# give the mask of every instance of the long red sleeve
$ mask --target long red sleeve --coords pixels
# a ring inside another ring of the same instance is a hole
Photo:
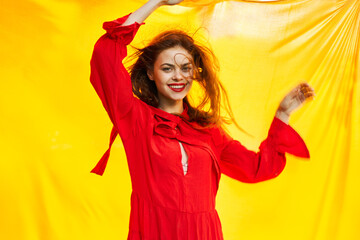
[[[107,32],[95,44],[91,62],[91,71],[90,80],[100,98],[114,125],[132,108],[132,104],[134,99],[132,91],[132,87],[130,77],[122,63],[127,54],[126,46],[131,42],[141,24],[136,23],[126,26],[120,26],[127,19],[128,15],[111,22],[104,22],[103,27]]]
[[[131,80],[129,75],[122,63],[127,54],[126,46],[132,41],[138,29],[142,24],[136,23],[122,27],[122,23],[125,22],[129,15],[128,15],[113,21],[104,23],[103,27],[107,32],[96,42],[90,64],[91,70],[90,80],[110,118],[114,126],[110,138],[109,150],[108,149],[92,172],[102,175],[104,171],[110,153],[111,145],[119,132],[121,136],[125,136],[130,129],[130,125],[125,122],[131,123],[131,118],[137,117],[130,113],[138,99],[133,96]]]
[[[260,145],[259,152],[256,152],[248,150],[237,141],[232,139],[229,135],[223,133],[223,148],[221,152],[220,162],[221,172],[233,178],[243,182],[254,183],[270,179],[279,175],[283,170],[286,163],[285,152],[292,154],[299,157],[308,158],[310,157],[309,152],[304,142],[297,132],[290,126],[284,123],[277,118],[274,118],[269,130],[268,136]]]

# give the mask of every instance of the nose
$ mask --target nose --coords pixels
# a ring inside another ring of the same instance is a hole
[[[172,79],[173,77],[173,80],[179,81],[183,79],[183,76],[180,69],[175,69],[174,73]]]

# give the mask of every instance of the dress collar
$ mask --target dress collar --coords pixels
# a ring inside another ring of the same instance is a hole
[[[187,120],[189,119],[188,110],[188,106],[184,101],[183,104],[183,111],[180,115],[180,116],[169,113],[161,109],[157,108],[154,107],[149,105],[151,109],[152,109],[155,114],[156,115],[167,120],[172,121],[177,123],[181,122],[182,118],[180,117],[182,117]]]

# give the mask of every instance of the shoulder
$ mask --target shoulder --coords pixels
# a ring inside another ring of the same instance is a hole
[[[226,144],[232,140],[233,140],[231,136],[220,126],[214,126],[210,128],[209,127],[209,132],[211,135],[211,139],[214,145],[221,148],[225,146]]]

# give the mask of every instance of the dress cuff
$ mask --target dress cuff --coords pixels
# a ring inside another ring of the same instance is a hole
[[[146,24],[144,23],[140,23],[136,22],[132,24],[124,26],[121,25],[127,20],[127,19],[131,13],[127,15],[112,21],[104,22],[103,24],[103,28],[112,38],[116,38],[121,37],[124,44],[128,45],[133,39],[136,34],[136,33],[141,25]]]
[[[109,148],[108,149],[103,155],[101,159],[99,160],[97,164],[91,171],[91,173],[94,173],[99,175],[102,176],[104,172],[107,165],[110,154],[111,149],[112,145],[115,140],[118,133],[118,132],[114,125],[113,127],[110,136]]]
[[[311,158],[307,147],[304,141],[301,137],[293,128],[277,118],[275,116],[269,130],[269,136],[275,143],[276,151],[284,153],[286,152],[299,157],[306,158]]]

